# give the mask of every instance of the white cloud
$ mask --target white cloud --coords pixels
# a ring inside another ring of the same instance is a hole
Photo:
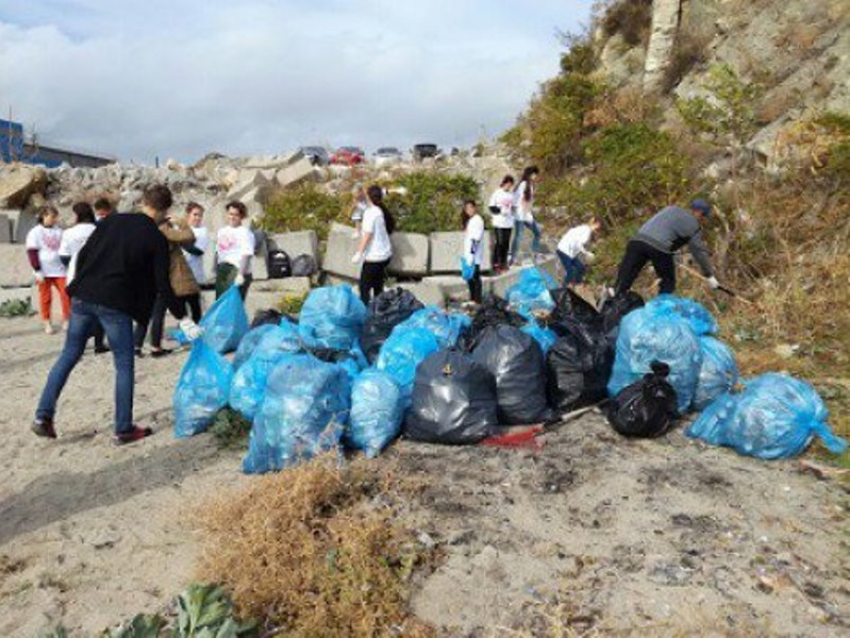
[[[86,0],[33,2],[0,0],[0,107],[14,106],[16,119],[35,124],[43,140],[150,162],[155,155],[192,159],[212,149],[233,154],[272,152],[313,142],[408,146],[417,141],[434,141],[447,146],[475,142],[482,127],[491,135],[511,124],[539,82],[557,72],[559,46],[555,29],[573,29],[589,10],[590,0],[540,1],[530,4],[454,0],[400,3],[387,0],[251,1],[238,3]]]

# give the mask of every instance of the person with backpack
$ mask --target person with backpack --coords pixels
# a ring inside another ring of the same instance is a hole
[[[362,263],[359,286],[361,300],[366,303],[383,292],[386,271],[393,254],[390,236],[395,231],[395,219],[383,201],[384,191],[379,185],[372,185],[367,190],[367,197],[370,204],[363,213],[362,232],[358,249],[352,259],[352,263]]]
[[[204,264],[204,257],[209,245],[209,236],[208,231],[204,224],[204,207],[196,202],[189,202],[186,206],[186,221],[194,235],[194,244],[182,246],[183,255],[199,287],[205,285],[207,280]],[[185,297],[184,301],[188,305],[193,320],[197,323],[201,320],[202,313],[200,291]]]
[[[470,269],[469,276],[467,283],[469,288],[471,301],[477,304],[482,303],[482,292],[481,269],[484,247],[485,223],[478,211],[476,202],[470,199],[464,203],[461,216],[463,228],[465,232],[464,239],[463,257],[466,268]]]
[[[642,226],[634,237],[628,242],[625,254],[619,266],[615,294],[619,295],[629,290],[647,262],[651,262],[656,273],[661,280],[659,292],[673,294],[676,287],[676,276],[674,254],[686,244],[712,289],[717,289],[720,285],[713,273],[708,251],[702,236],[702,227],[710,217],[711,207],[705,199],[695,199],[686,210],[677,206],[668,206],[657,213]]]
[[[74,217],[74,224],[63,232],[58,254],[67,269],[66,286],[72,282],[75,275],[77,257],[90,236],[96,229],[94,212],[91,205],[86,202],[79,202],[73,205],[72,210]],[[98,321],[93,325],[94,353],[99,354],[105,353],[110,350],[104,343],[104,329]]]
[[[50,372],[40,398],[31,430],[40,437],[57,438],[54,421],[57,402],[70,374],[81,358],[94,324],[99,322],[104,328],[112,350],[115,367],[115,412],[114,421],[115,443],[120,445],[137,441],[152,434],[152,429],[139,427],[133,421],[134,376],[133,321],[147,324],[157,295],[173,300],[169,276],[168,242],[157,225],[165,219],[172,202],[171,192],[165,185],[154,185],[145,189],[142,198],[142,213],[113,215],[100,222],[78,255],[75,277],[68,289],[72,302],[70,321],[63,350]],[[175,316],[181,317],[181,329],[191,340],[200,336],[200,328],[183,314],[183,308],[171,307]]]
[[[508,264],[512,232],[515,225],[513,188],[515,180],[512,175],[507,175],[501,180],[499,188],[494,191],[489,200],[488,209],[492,216],[492,220],[495,236],[495,244],[492,261],[493,269],[496,274],[500,274],[508,269]]]
[[[537,181],[539,177],[539,167],[531,165],[525,168],[514,193],[515,231],[509,261],[512,265],[518,256],[523,233],[526,228],[532,232],[533,236],[531,251],[536,255],[540,250],[540,242],[541,230],[534,217],[533,207]]]
[[[70,315],[70,302],[66,292],[66,268],[61,259],[59,253],[63,232],[57,225],[59,214],[56,208],[47,204],[38,212],[37,225],[28,232],[25,243],[28,257],[36,281],[39,294],[40,310],[46,334],[52,334],[56,331],[51,321],[52,291],[55,287],[60,301],[63,327],[67,327]]]
[[[568,286],[583,283],[587,265],[593,262],[595,255],[588,249],[588,245],[601,228],[601,222],[595,215],[587,223],[573,227],[566,232],[558,244],[556,252],[565,270],[564,286]]]

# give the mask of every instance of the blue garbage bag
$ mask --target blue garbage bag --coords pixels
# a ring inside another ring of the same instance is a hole
[[[530,317],[533,311],[552,311],[555,307],[555,302],[550,291],[558,287],[556,280],[548,273],[537,268],[528,268],[520,273],[519,281],[508,289],[506,293],[506,299],[515,310],[526,317]]]
[[[699,338],[700,346],[702,353],[702,361],[692,405],[694,410],[700,411],[706,408],[715,398],[728,391],[737,383],[739,373],[733,352],[726,344],[712,337],[704,336]]]
[[[464,281],[470,281],[473,279],[475,271],[475,266],[463,257],[460,257],[460,265],[461,275]]]
[[[429,331],[435,336],[441,348],[448,348],[456,345],[460,337],[472,324],[472,320],[467,315],[459,313],[447,313],[434,306],[428,306],[415,312],[399,325],[408,328],[421,328]]]
[[[359,375],[362,370],[368,367],[368,361],[357,343],[349,350],[338,350],[327,348],[317,348],[308,350],[310,354],[323,361],[331,363],[335,363],[343,368],[349,376],[349,380],[353,383],[354,379]]]
[[[299,318],[299,331],[307,348],[330,348],[338,350],[349,350],[354,346],[359,336],[367,315],[366,307],[350,286],[342,285],[315,289],[309,294],[303,305]]]
[[[231,286],[208,310],[199,324],[203,331],[202,339],[218,353],[223,354],[235,351],[238,347],[242,339],[249,332],[249,321],[245,310],[243,301],[236,286]]]
[[[173,397],[173,404],[175,419],[174,435],[181,438],[195,435],[204,431],[211,425],[218,411],[226,407],[234,370],[230,362],[214,350],[202,340],[195,340],[190,355],[183,367]]]
[[[250,330],[242,339],[236,351],[233,361],[234,370],[238,370],[250,357],[259,342],[269,331],[273,330],[276,326],[272,324],[263,324]]]
[[[344,437],[344,441],[348,447],[363,451],[367,457],[374,458],[398,436],[401,430],[404,413],[404,399],[401,389],[391,376],[386,372],[371,368],[362,372],[353,383],[350,418]]]
[[[701,439],[711,444],[731,447],[741,454],[764,459],[790,458],[798,455],[805,450],[815,435],[819,436],[826,447],[837,455],[847,450],[847,442],[832,433],[827,423],[828,410],[815,390],[807,383],[784,374],[768,373],[746,382],[741,393],[726,393],[717,398],[685,431],[686,436]]]
[[[389,374],[400,387],[405,398],[405,405],[409,405],[417,366],[432,353],[440,350],[440,345],[436,337],[425,328],[409,327],[401,324],[394,328],[390,336],[382,347],[376,363],[376,368]]]
[[[694,333],[698,336],[719,334],[719,327],[713,315],[700,303],[691,299],[683,298],[670,294],[661,294],[648,302],[645,307],[654,310],[671,310],[689,322]]]
[[[687,321],[669,308],[651,308],[647,305],[631,312],[622,319],[616,343],[615,358],[612,374],[607,386],[609,396],[615,396],[624,388],[641,379],[650,372],[653,360],[668,364],[671,370],[667,380],[673,387],[677,394],[679,414],[685,414],[691,405],[696,389],[702,358],[699,340]]]
[[[533,337],[536,342],[540,347],[545,356],[549,349],[554,345],[558,338],[557,334],[550,329],[542,326],[537,321],[532,320],[522,327],[521,331],[526,333]]]
[[[272,369],[268,376],[263,402],[254,419],[250,437],[249,450],[243,462],[243,471],[250,474],[281,470],[313,457],[323,452],[338,449],[343,431],[349,418],[351,387],[345,371],[338,365],[321,361],[308,354],[288,355]]]

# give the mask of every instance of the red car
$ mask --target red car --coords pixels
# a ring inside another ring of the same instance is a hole
[[[332,164],[338,164],[351,166],[361,164],[365,162],[365,152],[361,148],[354,146],[343,146],[338,149],[331,155],[330,162]]]

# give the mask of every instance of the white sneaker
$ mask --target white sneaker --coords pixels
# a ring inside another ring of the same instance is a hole
[[[46,322],[44,326],[44,330],[45,334],[50,335],[55,334],[55,329],[51,323],[50,322]]]
[[[361,235],[360,231],[355,230],[352,234],[352,238],[354,239],[358,239],[362,236]]]

